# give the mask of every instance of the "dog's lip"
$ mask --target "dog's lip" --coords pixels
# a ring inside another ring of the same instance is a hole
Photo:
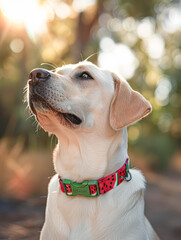
[[[80,125],[82,122],[82,121],[79,117],[74,114],[70,113],[63,113],[65,119],[67,120],[67,119],[72,123],[76,125]]]
[[[35,98],[39,100],[37,101],[43,102],[46,106],[47,108],[53,112],[58,116],[61,117],[63,116],[65,120],[75,125],[80,125],[82,123],[82,119],[75,114],[70,112],[66,112],[62,110],[59,109],[59,110],[54,107],[52,107],[52,105],[48,103],[45,99],[34,90],[31,97],[30,98],[30,102],[29,100],[30,106],[30,107],[33,113],[37,116],[37,113],[36,108],[33,103],[34,100],[32,99]]]

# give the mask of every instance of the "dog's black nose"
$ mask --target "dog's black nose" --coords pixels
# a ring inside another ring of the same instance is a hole
[[[49,72],[44,69],[35,69],[31,71],[29,75],[29,80],[30,78],[33,82],[37,82],[43,80],[47,80],[49,78],[50,74]]]

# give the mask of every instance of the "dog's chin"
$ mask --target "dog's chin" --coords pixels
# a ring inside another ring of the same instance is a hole
[[[54,116],[58,119],[59,123],[65,126],[70,127],[74,127],[79,126],[82,122],[81,118],[76,115],[69,112],[65,112],[58,110],[53,107],[48,103],[41,97],[37,95],[33,95],[33,98],[32,95],[29,99],[29,106],[34,115],[36,115],[38,122],[39,120],[39,114],[44,115],[48,114],[48,115],[52,114],[52,118]]]

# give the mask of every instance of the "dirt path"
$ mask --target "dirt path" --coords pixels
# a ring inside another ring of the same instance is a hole
[[[145,197],[146,201],[146,215],[152,224],[154,228],[162,240],[181,240],[181,175],[172,174],[168,174],[163,175],[149,174],[147,176],[148,183]]]
[[[149,182],[145,196],[146,200],[146,215],[162,240],[181,240],[181,176],[177,176],[172,174],[159,175],[148,173],[147,172],[146,177]],[[0,239],[3,240],[38,240],[39,234],[43,223],[44,215],[44,211],[46,199],[44,196],[39,198],[30,199],[27,201],[15,201],[4,199],[0,199]]]
[[[20,202],[22,201],[16,201],[0,200],[0,240],[21,240],[25,239],[30,240],[37,240],[39,236],[44,217],[45,199],[46,198],[40,198],[36,199],[32,199],[27,201]]]

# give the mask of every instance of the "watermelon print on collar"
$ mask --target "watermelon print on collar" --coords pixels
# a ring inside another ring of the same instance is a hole
[[[71,180],[65,179],[63,181],[59,175],[59,181],[62,192],[66,193],[67,196],[71,196],[82,195],[86,197],[96,197],[107,192],[111,190],[123,182],[124,180],[129,181],[131,180],[131,175],[129,171],[129,159],[126,159],[125,163],[124,164],[120,169],[113,173],[105,177],[101,178],[97,180],[91,180],[85,181],[81,183],[72,182]]]

